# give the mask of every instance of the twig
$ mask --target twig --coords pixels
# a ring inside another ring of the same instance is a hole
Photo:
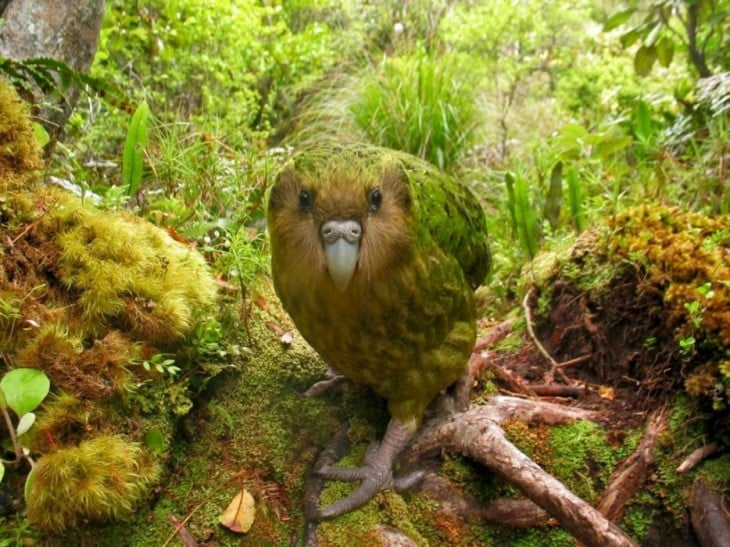
[[[178,519],[174,514],[170,513],[168,517],[172,524],[176,527],[172,537],[174,537],[176,533],[185,547],[198,547],[198,543],[184,526],[190,516],[183,520]],[[162,547],[166,546],[170,541],[169,539]]]
[[[585,354],[587,355],[580,356],[557,364],[556,366],[560,368],[577,365],[586,361],[592,358],[593,354]]]
[[[537,396],[544,397],[565,397],[578,398],[586,392],[585,388],[580,386],[556,384],[551,384],[549,385],[531,385],[530,388]]]
[[[719,450],[719,444],[716,442],[712,442],[699,448],[692,452],[680,465],[675,471],[679,474],[685,473],[698,465],[705,458]]]

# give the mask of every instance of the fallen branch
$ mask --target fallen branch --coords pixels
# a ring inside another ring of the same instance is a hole
[[[483,356],[486,362],[486,366],[493,375],[495,380],[501,385],[505,387],[514,394],[520,394],[529,397],[536,397],[536,393],[532,390],[531,386],[527,385],[522,378],[508,370],[508,369],[489,362],[488,355],[484,355],[487,352],[483,352]]]
[[[636,546],[633,540],[591,506],[572,493],[560,482],[542,469],[507,440],[499,424],[501,420],[508,418],[553,423],[557,420],[565,421],[570,414],[581,418],[595,413],[550,404],[507,397],[493,397],[487,405],[479,405],[449,418],[426,426],[411,447],[410,459],[418,459],[424,455],[445,449],[467,456],[487,467],[523,493],[546,511],[579,540],[589,545],[616,546]],[[545,422],[545,408],[550,411]]]
[[[508,319],[492,327],[482,336],[477,340],[473,349],[473,353],[477,353],[490,347],[497,342],[507,337],[512,332],[512,320]]]
[[[171,513],[167,516],[174,527],[175,525],[175,531],[171,537],[177,536],[184,547],[198,547],[198,543],[191,534],[185,527],[186,522],[189,520],[189,517],[181,521],[177,516]],[[170,539],[167,540],[164,545],[169,545]]]

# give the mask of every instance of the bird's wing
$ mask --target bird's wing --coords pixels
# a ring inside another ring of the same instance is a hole
[[[457,259],[468,281],[474,288],[484,281],[490,266],[490,260],[485,213],[477,199],[468,187],[424,161],[419,160],[411,156],[403,155],[400,160],[404,163],[417,197],[422,221],[426,226],[432,238],[443,251]]]

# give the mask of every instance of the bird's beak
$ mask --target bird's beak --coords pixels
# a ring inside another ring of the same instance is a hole
[[[324,250],[329,274],[336,287],[342,292],[346,289],[357,267],[362,228],[358,222],[350,220],[346,221],[333,221],[325,222],[320,230],[324,243]]]

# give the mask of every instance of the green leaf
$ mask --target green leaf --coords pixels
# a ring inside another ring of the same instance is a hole
[[[163,435],[161,431],[157,428],[152,428],[146,433],[144,440],[145,444],[151,452],[155,455],[159,455],[164,453],[165,447],[165,440]]]
[[[527,252],[531,260],[536,256],[539,246],[539,225],[529,198],[528,183],[522,176],[515,178],[514,190],[515,194],[515,215],[517,223],[518,235],[523,247]]]
[[[595,154],[601,158],[605,158],[617,153],[627,148],[633,143],[633,137],[626,135],[619,137],[610,139],[597,145],[595,149]]]
[[[516,234],[518,230],[517,225],[517,220],[515,210],[515,197],[514,186],[515,176],[510,172],[505,173],[505,181],[507,193],[507,204],[508,210],[510,214],[511,223],[513,231]]]
[[[565,176],[568,186],[568,193],[571,216],[575,225],[577,232],[582,232],[584,228],[583,201],[582,191],[580,185],[577,171],[575,167],[570,167],[566,172]]]
[[[638,26],[629,30],[620,36],[620,41],[623,48],[625,49],[629,47],[635,43],[642,35],[644,30],[642,26]]]
[[[143,153],[148,141],[148,129],[149,107],[145,100],[138,107],[132,117],[128,130],[123,151],[122,170],[122,181],[128,195],[135,195],[138,191],[141,183],[144,163],[143,160]]]
[[[3,463],[1,461],[0,463],[0,482],[1,482],[4,476],[5,471],[5,467]]]
[[[30,471],[26,478],[24,489],[24,496],[27,501],[30,491],[32,487],[32,483],[35,478],[35,471],[38,467],[33,467]]]
[[[558,161],[553,168],[550,177],[550,184],[545,202],[543,216],[548,222],[553,230],[557,229],[562,203],[562,196],[563,192],[562,187],[562,169],[563,165],[561,161]]]
[[[29,412],[21,416],[21,417],[17,426],[16,431],[17,436],[20,436],[27,432],[32,426],[36,420],[36,416],[33,412]]]
[[[38,143],[41,148],[45,147],[50,141],[50,137],[43,125],[37,122],[32,122],[32,126],[33,132]]]
[[[8,405],[18,416],[22,416],[38,407],[48,394],[50,387],[50,381],[44,372],[38,369],[24,368],[19,368],[10,371],[4,375],[0,383],[0,388],[4,393]]]
[[[633,127],[634,133],[640,142],[645,143],[650,140],[653,133],[653,127],[651,113],[649,106],[646,101],[640,99],[637,103],[633,118]]]
[[[669,37],[663,36],[656,44],[657,57],[660,64],[664,67],[668,67],[671,63],[673,59],[674,51],[674,43]]]
[[[606,21],[603,28],[603,32],[608,32],[616,28],[626,22],[631,16],[635,12],[636,8],[630,8],[626,9],[623,9],[613,13]]]
[[[661,31],[664,26],[663,22],[659,22],[655,25],[654,25],[650,31],[645,37],[642,44],[646,47],[651,47],[655,45]]]
[[[650,72],[657,58],[657,52],[655,46],[647,47],[643,46],[638,49],[634,58],[634,67],[637,74],[641,76],[647,76]]]

